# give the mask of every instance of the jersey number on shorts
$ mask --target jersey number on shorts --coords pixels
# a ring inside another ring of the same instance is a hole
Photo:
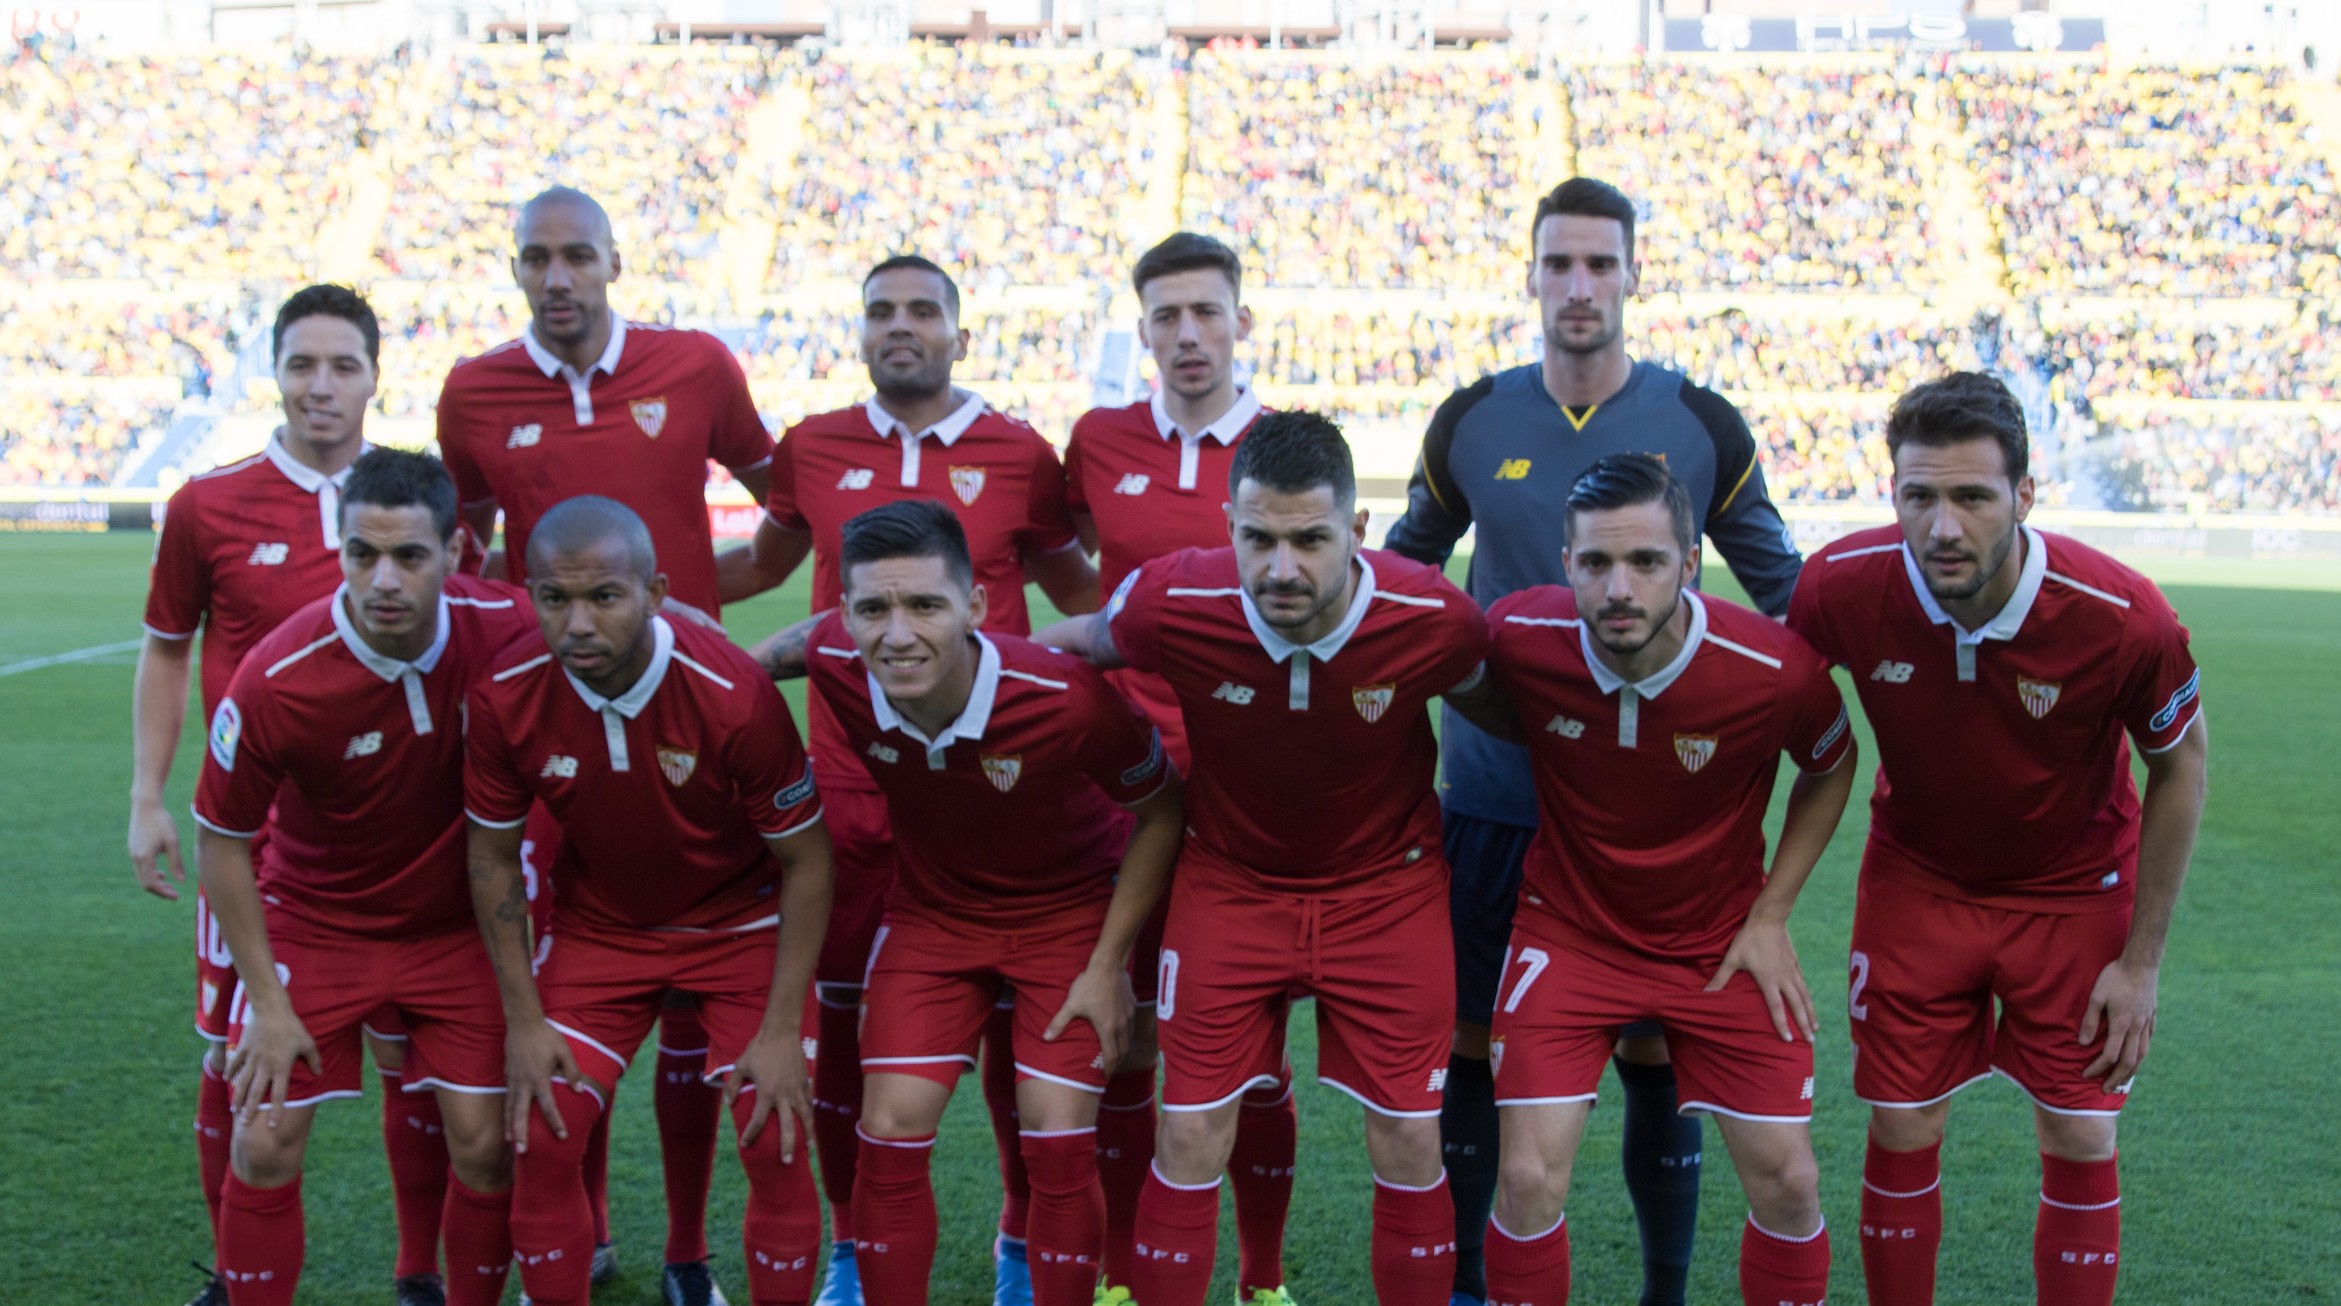
[[[1175,950],[1164,949],[1158,957],[1157,1018],[1161,1021],[1168,1021],[1173,1017],[1175,1008],[1175,986],[1178,969],[1178,954]]]
[[[1855,1020],[1867,1020],[1868,1006],[1861,999],[1870,977],[1871,960],[1863,951],[1852,951],[1850,962],[1851,979],[1848,998],[1850,1017]]]
[[[221,969],[231,969],[234,965],[233,955],[215,918],[203,896],[198,894],[196,901],[197,929],[197,942],[200,955],[210,966]]]
[[[1549,954],[1541,948],[1523,947],[1518,950],[1518,959],[1522,967],[1522,972],[1501,1010],[1508,1014],[1516,1012],[1527,991],[1549,964]],[[1513,960],[1513,950],[1508,947],[1502,969],[1509,971]]]

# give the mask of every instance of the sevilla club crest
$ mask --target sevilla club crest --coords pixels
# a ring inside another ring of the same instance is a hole
[[[668,401],[663,397],[632,401],[630,408],[631,413],[638,426],[647,436],[655,440],[661,434],[668,414]]]
[[[984,773],[997,790],[1005,794],[1013,789],[1020,777],[1021,769],[1021,755],[992,756],[987,755],[980,758]]]
[[[963,505],[972,506],[984,488],[986,477],[985,469],[978,467],[951,466],[948,473],[951,486]]]
[[[2037,681],[2026,677],[2019,677],[2017,683],[2020,699],[2031,716],[2036,719],[2043,718],[2057,703],[2061,694],[2061,683]]]
[[[1691,773],[1699,772],[1712,758],[1717,748],[1717,737],[1704,735],[1688,735],[1678,733],[1673,738],[1679,762]]]
[[[1385,713],[1394,699],[1395,689],[1394,682],[1360,687],[1353,691],[1353,702],[1360,716],[1368,723],[1377,722]]]
[[[672,785],[678,788],[685,784],[695,770],[696,760],[695,753],[672,747],[660,747],[656,753],[659,769]]]

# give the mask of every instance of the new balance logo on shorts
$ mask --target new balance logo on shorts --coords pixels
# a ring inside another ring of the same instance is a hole
[[[272,566],[281,565],[287,561],[289,554],[289,545],[284,543],[262,543],[255,546],[248,558],[248,564],[256,566]]]
[[[1114,487],[1112,492],[1118,495],[1136,496],[1144,493],[1150,482],[1150,476],[1142,473],[1125,473]]]
[[[1898,684],[1908,683],[1913,673],[1913,664],[1888,660],[1881,661],[1871,675],[1872,680]]]
[[[578,772],[578,761],[574,756],[552,755],[546,759],[539,778],[575,778]]]
[[[1428,1077],[1427,1086],[1430,1092],[1443,1092],[1447,1082],[1448,1069],[1443,1066],[1431,1071]]]
[[[1231,682],[1223,682],[1212,694],[1212,698],[1240,705],[1247,705],[1253,701],[1256,692],[1252,687],[1238,685]]]
[[[380,751],[383,740],[382,732],[375,731],[352,737],[344,750],[343,761],[374,754]]]
[[[874,480],[874,470],[865,468],[855,468],[847,471],[841,476],[836,488],[842,490],[864,490],[869,488]]]

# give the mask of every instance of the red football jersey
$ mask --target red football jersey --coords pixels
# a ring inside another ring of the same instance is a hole
[[[709,460],[735,470],[762,467],[773,457],[773,440],[755,408],[740,364],[723,343],[707,333],[617,320],[604,356],[582,378],[543,348],[526,329],[520,337],[457,364],[446,379],[436,414],[439,450],[466,506],[493,499],[503,510],[507,578],[525,585],[527,541],[536,522],[553,506],[576,495],[599,494],[622,501],[643,517],[674,597],[712,614],[718,610],[714,555],[705,497]]]
[[[193,806],[196,820],[214,831],[248,839],[268,827],[256,870],[264,902],[307,923],[350,934],[389,939],[473,923],[464,847],[463,798],[464,701],[501,649],[536,625],[525,595],[494,582],[452,576],[438,611],[438,638],[424,655],[409,663],[385,657],[364,644],[346,612],[341,589],[302,608],[253,649],[212,718],[208,751]]]
[[[1848,714],[1826,662],[1792,631],[1751,610],[1686,591],[1691,625],[1683,650],[1670,664],[1638,683],[1619,679],[1592,648],[1570,589],[1548,584],[1515,592],[1489,608],[1489,673],[1511,702],[1526,733],[1539,803],[1539,832],[1526,857],[1521,907],[1597,938],[1660,957],[1721,959],[1766,881],[1764,819],[1782,753],[1806,772],[1824,773],[1843,763],[1852,738]]]
[[[552,869],[554,934],[564,920],[625,928],[729,930],[767,926],[776,919],[779,867],[763,838],[795,833],[820,819],[815,784],[792,717],[772,682],[749,656],[718,632],[653,617],[654,655],[645,673],[625,695],[607,701],[567,673],[536,635],[511,644],[471,696],[464,802],[471,819],[490,827],[515,828],[526,822],[531,799],[542,801],[564,832]]]
[[[767,511],[777,526],[812,536],[814,570],[811,612],[839,606],[843,582],[837,559],[844,523],[872,508],[904,499],[933,498],[954,510],[968,537],[976,581],[985,587],[989,604],[986,629],[1022,636],[1032,629],[1025,601],[1024,557],[1078,544],[1066,505],[1063,468],[1053,448],[1030,425],[986,408],[980,398],[973,397],[917,440],[900,438],[901,423],[873,402],[808,417],[785,432],[774,458]],[[869,789],[872,785],[821,699],[811,703],[813,754],[822,760],[825,785]]]
[[[275,437],[263,452],[191,478],[169,499],[153,561],[144,621],[146,631],[163,639],[186,640],[203,631],[200,680],[206,719],[216,710],[246,653],[294,612],[331,592],[341,583],[338,491],[348,472],[328,477],[295,461]]]
[[[1109,592],[1144,561],[1186,548],[1214,548],[1227,543],[1227,479],[1236,446],[1264,410],[1254,392],[1246,390],[1231,409],[1211,425],[1191,435],[1178,429],[1158,395],[1125,407],[1092,409],[1075,423],[1065,451],[1068,505],[1074,513],[1090,513],[1095,525],[1102,582]],[[1161,677],[1125,667],[1112,673],[1110,680],[1162,730],[1167,751],[1181,769],[1190,769],[1191,758],[1175,695]]]
[[[1129,665],[1165,676],[1178,698],[1196,758],[1186,802],[1191,839],[1283,890],[1316,893],[1390,887],[1390,876],[1440,868],[1440,816],[1432,787],[1437,753],[1426,703],[1476,675],[1489,641],[1479,607],[1432,569],[1387,552],[1361,551],[1361,579],[1342,626],[1310,646],[1293,646],[1260,620],[1241,584],[1233,548],[1183,551],[1147,562],[1126,578],[1107,607],[1114,644]]]
[[[2001,614],[1979,632],[1961,631],[1930,594],[1896,527],[1881,527],[1842,538],[1809,558],[1796,588],[1788,623],[1825,657],[1849,668],[1879,744],[1880,767],[1872,805],[1869,870],[1910,880],[1927,891],[1987,904],[2051,913],[2116,909],[2129,904],[2138,849],[2140,808],[2124,732],[2152,753],[2174,747],[2199,713],[2199,677],[2185,629],[2150,580],[2072,539],[2028,528],[2018,588]]]
[[[888,801],[902,876],[889,906],[1006,930],[1047,923],[1072,907],[1109,898],[1130,826],[1123,809],[1157,792],[1168,779],[1167,763],[1155,731],[1086,663],[1011,635],[976,636],[982,650],[972,696],[958,719],[932,740],[896,713],[861,660],[840,617],[833,614],[812,632],[809,661],[813,692],[826,704]]]

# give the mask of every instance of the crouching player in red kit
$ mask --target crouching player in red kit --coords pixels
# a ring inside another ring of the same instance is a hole
[[[357,460],[340,492],[342,587],[293,614],[245,658],[214,716],[196,806],[201,884],[238,967],[228,1068],[237,1114],[218,1233],[221,1278],[237,1306],[282,1306],[293,1302],[305,1252],[300,1171],[317,1103],[360,1096],[362,1022],[384,1010],[402,1018],[411,1040],[402,1070],[407,1093],[436,1092],[453,1172],[441,1219],[447,1262],[446,1301],[486,1305],[501,1299],[512,1255],[505,1224],[511,1159],[504,1140],[502,1025],[463,876],[463,716],[464,695],[529,621],[515,590],[452,576],[460,543],[453,484],[432,457],[376,449]],[[270,834],[256,868],[250,841],[265,824]]]
[[[1129,1041],[1134,1004],[1127,968],[1136,937],[1167,884],[1184,828],[1179,783],[1154,728],[1091,666],[1009,634],[981,634],[987,607],[959,520],[936,500],[906,500],[858,514],[842,530],[843,607],[795,638],[789,664],[807,664],[813,687],[889,801],[901,875],[873,947],[863,994],[861,1147],[853,1214],[861,1288],[871,1306],[924,1306],[938,1233],[928,1159],[955,1081],[975,1056],[996,999],[1012,991],[1020,1145],[1032,1189],[1026,1246],[1037,1306],[1091,1306],[1103,1257],[1104,1213],[1095,1152],[1099,1095]]]
[[[1740,1290],[1749,1306],[1821,1306],[1831,1264],[1809,1131],[1814,1069],[1814,1009],[1785,925],[1792,905],[1841,818],[1855,774],[1849,717],[1824,661],[1798,637],[1761,614],[1691,591],[1699,566],[1698,525],[1687,490],[1655,458],[1631,453],[1600,458],[1575,482],[1564,507],[1568,585],[1522,589],[1490,607],[1489,687],[1449,700],[1488,731],[1527,743],[1540,813],[1497,993],[1492,1046],[1502,1137],[1498,1198],[1485,1243],[1490,1306],[1559,1306],[1570,1297],[1569,1242],[1564,1213],[1572,1168],[1605,1063],[1622,1027],[1649,1019],[1661,1025],[1678,1078],[1682,1111],[1716,1116],[1751,1206],[1741,1243]],[[1769,876],[1761,828],[1782,753],[1799,768]]]
[[[1319,1079],[1366,1104],[1365,1140],[1375,1176],[1371,1267],[1382,1306],[1444,1306],[1454,1269],[1454,1213],[1444,1176],[1438,1120],[1453,1022],[1453,974],[1428,701],[1479,682],[1487,632],[1481,610],[1431,568],[1362,546],[1367,516],[1357,508],[1351,453],[1336,424],[1312,412],[1276,412],[1258,418],[1229,467],[1231,548],[1183,551],[1146,562],[1124,580],[1104,614],[1061,623],[1035,638],[1107,666],[1130,665],[1163,675],[1178,698],[1197,768],[1188,783],[1190,826],[1171,897],[1161,962],[1157,1024],[1166,1067],[1156,1158],[1138,1209],[1135,1299],[1147,1306],[1200,1306],[1208,1291],[1216,1242],[1220,1179],[1233,1146],[1239,1100],[1250,1087],[1276,1082],[1283,1067],[1285,1007],[1295,985],[1317,997]]]
[[[751,1299],[760,1306],[808,1301],[821,1224],[802,1134],[810,1109],[801,1020],[830,901],[830,858],[810,769],[789,711],[760,668],[720,633],[654,615],[666,592],[643,520],[616,501],[589,495],[559,503],[538,522],[529,542],[529,589],[541,634],[513,644],[471,698],[465,788],[474,904],[504,1002],[509,1127],[517,1157],[511,1234],[528,1295],[541,1306],[584,1306],[594,1234],[583,1170],[588,1133],[671,989],[697,995],[712,1044],[707,1075],[731,1103],[749,1186],[744,1239]],[[542,800],[565,832],[551,875],[556,900],[546,937],[533,945],[519,847],[531,800]]]

